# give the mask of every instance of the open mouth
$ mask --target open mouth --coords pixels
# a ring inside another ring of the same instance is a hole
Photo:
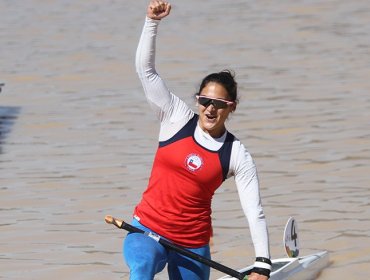
[[[207,120],[212,121],[216,120],[216,116],[215,115],[207,114],[206,115]]]

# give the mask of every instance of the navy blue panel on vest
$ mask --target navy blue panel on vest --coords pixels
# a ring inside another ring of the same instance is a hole
[[[229,172],[231,154],[232,148],[233,143],[235,138],[234,135],[228,132],[224,143],[220,150],[218,152],[220,161],[222,166],[223,174],[223,180],[225,181],[227,178],[228,170]]]
[[[217,152],[219,157],[223,172],[223,181],[227,180],[227,175],[229,170],[231,154],[232,147],[234,139],[234,135],[228,132],[227,133],[226,138],[224,143],[221,148],[217,151],[209,151],[212,152]],[[179,130],[174,136],[169,139],[165,141],[159,141],[159,147],[163,147],[170,144],[185,138],[188,137],[193,137],[198,121],[199,115],[195,114],[192,119],[187,122],[184,127]]]
[[[186,123],[184,127],[179,130],[174,136],[169,139],[165,141],[160,141],[159,143],[159,147],[163,147],[170,144],[187,137],[195,135],[194,134],[195,128],[196,128],[199,116],[196,114],[195,114],[192,119],[191,119]]]

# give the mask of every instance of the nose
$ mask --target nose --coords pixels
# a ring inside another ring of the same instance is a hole
[[[213,101],[209,103],[206,108],[209,112],[213,112],[217,111],[217,107],[214,105]]]
[[[215,109],[216,109],[216,107],[214,101],[215,100],[210,100],[208,103],[208,105],[207,103],[205,107],[208,109],[209,106],[212,105],[212,108]]]

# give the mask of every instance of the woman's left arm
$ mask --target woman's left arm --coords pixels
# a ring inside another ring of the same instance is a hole
[[[269,240],[267,224],[263,210],[260,194],[257,170],[253,159],[250,154],[239,141],[235,141],[233,146],[232,163],[231,165],[234,169],[234,176],[242,208],[247,218],[255,251],[256,261],[254,265],[254,269],[256,273],[250,275],[249,279],[254,280],[259,280],[266,279],[265,274],[269,275],[271,268],[271,264],[269,263],[270,257]]]

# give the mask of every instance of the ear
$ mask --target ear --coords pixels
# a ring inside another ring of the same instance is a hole
[[[237,105],[236,101],[231,107],[231,112],[233,113],[236,109]]]

